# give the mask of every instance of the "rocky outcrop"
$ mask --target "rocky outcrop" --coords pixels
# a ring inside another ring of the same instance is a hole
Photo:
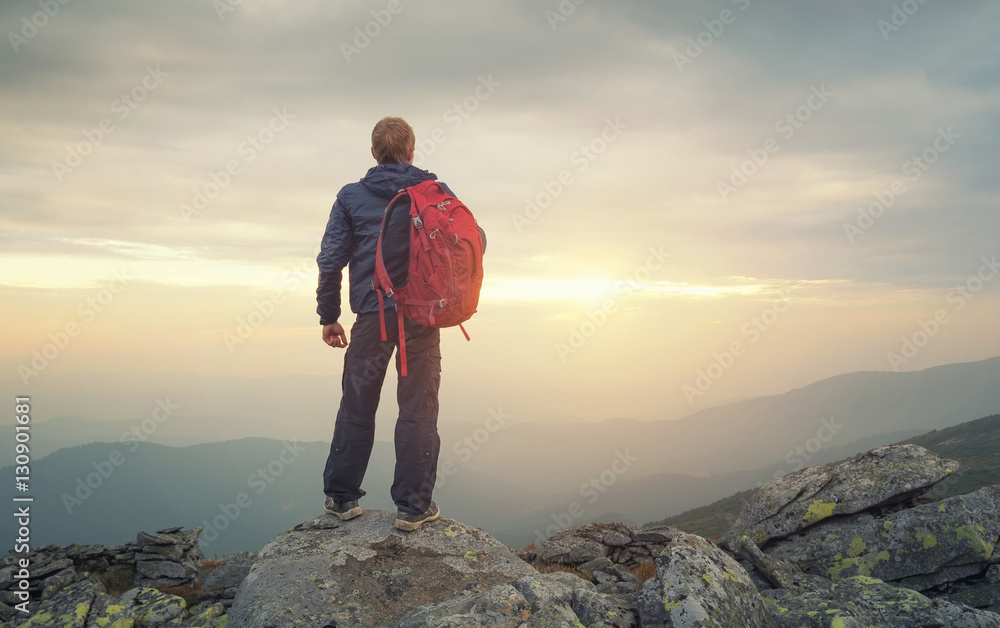
[[[987,487],[969,494],[919,505],[915,499],[933,486],[932,480],[944,478],[959,466],[956,462],[942,459],[918,447],[907,445],[879,448],[839,465],[803,470],[766,485],[749,501],[733,528],[720,542],[750,564],[751,577],[763,578],[750,548],[759,546],[766,555],[794,567],[809,584],[804,591],[807,612],[817,611],[809,600],[845,600],[861,590],[878,591],[889,608],[920,607],[924,618],[956,614],[955,603],[990,611],[1000,610],[1000,573],[989,570],[1000,558],[993,555],[1000,536],[1000,486]],[[969,626],[994,621],[991,612],[986,618],[969,619]],[[862,612],[856,609],[851,617],[876,617],[873,610]],[[787,583],[770,582],[764,585],[788,590]],[[787,594],[773,592],[770,600]],[[875,625],[890,625],[881,618]],[[794,608],[782,601],[782,608]]]
[[[877,448],[839,465],[806,468],[783,476],[762,487],[748,502],[732,527],[719,541],[725,547],[733,551],[737,539],[746,535],[762,548],[777,540],[789,537],[825,520],[890,506],[913,498],[927,491],[958,468],[958,462],[943,459],[915,444]]]
[[[229,616],[231,627],[309,628],[328,625],[349,626],[390,626],[420,606],[439,602],[463,594],[474,594],[537,572],[486,532],[449,519],[442,519],[425,525],[410,534],[394,529],[395,512],[367,511],[361,517],[345,522],[330,516],[315,517],[276,537],[258,553],[257,559],[238,592]]]
[[[33,610],[43,602],[52,599],[65,588],[88,579],[90,573],[110,574],[124,580],[134,581],[136,586],[149,588],[193,585],[197,576],[199,563],[204,558],[197,543],[201,528],[185,531],[180,527],[159,530],[156,534],[138,533],[136,540],[123,545],[107,546],[97,544],[85,545],[75,544],[63,547],[53,544],[34,549],[27,554],[9,555],[0,564],[0,621],[9,621],[19,616],[14,605],[30,600],[29,609]],[[15,576],[20,569],[17,562],[25,558],[29,565],[26,589]]]
[[[992,558],[994,547],[1000,535],[1000,486],[993,486],[968,494],[880,516],[864,514],[849,518],[832,520],[810,528],[797,537],[777,542],[766,551],[771,555],[796,564],[805,571],[835,580],[856,575],[897,582],[912,589],[925,590],[949,581],[968,577],[986,570]]]
[[[380,626],[406,628],[561,626],[573,627],[632,628],[639,626],[635,598],[640,579],[604,557],[593,573],[610,578],[615,569],[631,580],[627,595],[616,594],[616,586],[603,593],[596,583],[567,572],[540,573],[482,530],[446,518],[431,522],[408,534],[393,528],[394,513],[368,510],[361,517],[345,522],[330,516],[316,517],[277,537],[257,554],[255,563],[239,589],[229,616],[230,627],[283,628],[327,626]]]
[[[4,626],[27,628],[124,628],[133,627],[162,628],[167,626],[179,628],[226,628],[224,609],[219,605],[202,609],[197,613],[189,616],[184,599],[152,588],[136,587],[117,597],[112,597],[99,579],[91,576],[64,588],[45,601],[28,618],[20,615]]]
[[[639,626],[632,603],[628,599],[599,593],[592,583],[565,571],[521,577],[507,584],[496,586],[478,594],[458,596],[443,602],[428,605],[411,613],[397,624],[396,628],[508,627],[533,626],[593,626],[603,628],[633,628]]]
[[[739,563],[711,542],[695,535],[679,534],[656,559],[656,577],[643,584],[639,604],[642,626],[667,626],[679,628],[726,628],[732,626],[747,628],[774,628],[776,625],[761,596],[748,575]]]
[[[944,600],[930,598],[910,589],[890,585],[877,579],[865,576],[853,576],[836,581],[804,573],[794,565],[765,554],[746,536],[738,540],[740,552],[774,588],[763,591],[764,601],[780,627],[785,628],[848,626],[874,626],[889,628],[911,628],[917,626],[985,628],[997,628],[1000,624],[1000,616]]]

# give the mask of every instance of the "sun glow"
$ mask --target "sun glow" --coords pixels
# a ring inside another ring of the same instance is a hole
[[[606,296],[633,294],[653,296],[717,297],[731,295],[753,295],[772,291],[775,287],[758,283],[744,283],[726,286],[712,285],[693,285],[688,283],[665,281],[649,281],[645,282],[622,280],[598,279],[502,279],[486,281],[483,287],[481,299],[493,301],[588,301]]]

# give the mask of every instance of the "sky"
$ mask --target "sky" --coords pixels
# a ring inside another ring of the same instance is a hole
[[[1000,295],[1000,179],[1000,4],[984,0],[621,2],[589,0],[487,2],[186,0],[162,3],[115,0],[35,0],[2,3],[0,191],[0,377],[7,394],[51,395],[66,376],[178,371],[208,376],[328,375],[336,392],[343,355],[322,343],[315,309],[316,253],[336,192],[375,165],[369,153],[371,128],[383,115],[403,116],[417,132],[417,165],[436,173],[470,207],[489,237],[480,310],[467,325],[471,343],[456,330],[444,331],[443,419],[449,420],[448,399],[473,392],[530,406],[532,418],[673,418],[730,400],[783,392],[838,373],[862,370],[914,370],[1000,355],[996,322]]]

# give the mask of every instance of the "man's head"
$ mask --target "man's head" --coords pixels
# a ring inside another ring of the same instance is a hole
[[[388,163],[412,163],[415,149],[415,136],[412,128],[403,118],[393,117],[385,117],[376,124],[372,133],[372,155],[379,164]]]

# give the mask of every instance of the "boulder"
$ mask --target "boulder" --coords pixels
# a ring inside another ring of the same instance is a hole
[[[93,607],[108,597],[104,585],[97,579],[92,577],[65,588],[51,598],[46,600],[32,610],[27,620],[22,620],[24,614],[20,614],[11,621],[9,625],[25,628],[48,628],[55,626],[62,628],[87,628],[87,620]]]
[[[720,544],[731,550],[735,549],[735,540],[746,535],[764,550],[771,542],[788,537],[829,518],[852,514],[909,500],[927,491],[958,468],[958,462],[944,459],[916,445],[893,445],[875,449],[835,466],[810,467],[788,474],[769,483],[756,492],[746,504],[732,527],[720,540]]]
[[[214,569],[207,577],[202,585],[203,591],[234,589],[239,586],[249,573],[256,555],[247,551],[234,556],[227,562]]]
[[[90,577],[64,588],[51,598],[45,600],[25,618],[20,614],[9,622],[8,626],[23,628],[122,628],[132,627],[157,628],[186,625],[204,628],[224,628],[224,623],[203,623],[183,624],[186,604],[182,598],[147,588],[134,588],[117,597],[108,595],[104,586],[96,577]]]
[[[182,628],[226,628],[228,623],[227,610],[223,604],[219,603],[214,603],[192,608],[192,613],[187,619],[178,625]]]
[[[182,565],[176,562],[166,561],[142,561],[136,563],[136,584],[147,587],[168,587],[181,585],[191,581],[194,576]]]
[[[602,628],[634,628],[639,624],[628,600],[598,593],[593,584],[569,573],[555,572],[522,577],[508,584],[500,585],[475,595],[463,595],[418,609],[396,624],[396,628],[448,628],[460,626],[498,628],[502,627],[517,628],[521,626],[563,626],[577,628],[581,625]]]
[[[805,573],[793,564],[764,553],[745,535],[737,541],[740,555],[748,560],[761,575],[777,588],[762,591],[765,603],[781,628],[818,627],[865,628],[869,626],[897,628],[959,626],[966,627],[996,627],[1000,617],[947,601],[928,598],[913,590],[895,586],[867,576],[854,576],[835,582],[823,577]]]
[[[979,628],[1000,628],[1000,615],[930,598],[910,589],[892,586],[877,579],[864,576],[853,576],[806,592],[794,593],[784,589],[769,590],[763,593],[766,604],[781,628],[815,627],[820,628],[866,628],[870,626],[881,628],[935,628],[946,627]]]
[[[656,559],[656,577],[644,583],[639,599],[639,609],[642,627],[660,626],[671,627],[727,628],[733,626],[744,628],[770,628],[776,626],[761,596],[740,564],[711,542],[695,535],[681,534],[676,537]]]
[[[227,607],[231,606],[240,585],[249,573],[257,553],[244,552],[230,557],[228,561],[208,573],[201,585],[205,598],[218,601]]]
[[[446,518],[428,523],[408,534],[394,529],[395,512],[367,511],[361,517],[345,522],[328,515],[312,518],[275,538],[257,554],[256,562],[240,586],[228,617],[230,628],[315,628],[323,626],[390,626],[418,607],[466,594],[481,592],[537,572],[486,532]]]
[[[95,628],[121,626],[142,626],[152,628],[177,625],[184,619],[186,612],[186,603],[183,598],[158,591],[152,588],[136,587],[115,598],[105,595],[99,595],[87,619],[87,628]]]
[[[874,577],[886,581],[899,581],[910,577],[906,584],[923,589],[974,575],[986,570],[1000,535],[1000,486],[992,486],[967,494],[881,516],[863,515],[831,520],[811,527],[795,537],[776,542],[765,551],[772,556],[796,564],[805,571],[835,580],[857,575]]]
[[[76,571],[72,566],[49,576],[46,580],[42,592],[41,599],[45,600],[53,597],[62,589],[77,581],[78,575]]]

